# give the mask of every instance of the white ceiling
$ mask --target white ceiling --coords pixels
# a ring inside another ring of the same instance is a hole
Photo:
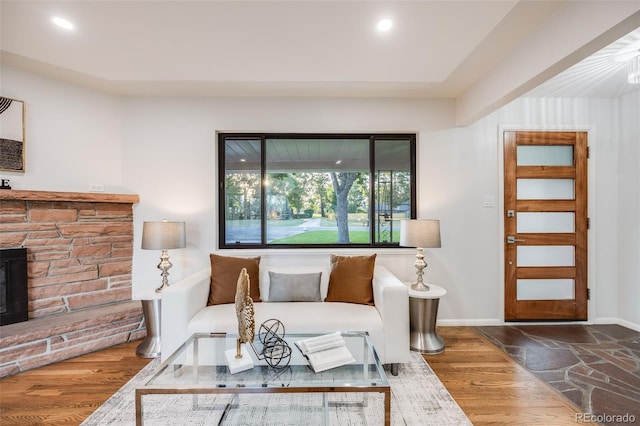
[[[527,96],[540,97],[576,97],[599,98],[616,98],[633,91],[640,90],[640,85],[627,84],[628,63],[616,59],[620,52],[630,45],[637,45],[640,41],[640,28],[636,30],[622,37],[542,84],[527,94]],[[640,51],[636,52],[640,55]]]
[[[87,1],[48,1],[0,0],[0,44],[3,63],[115,93],[134,95],[323,96],[438,97],[460,99],[498,70],[504,69],[519,51],[552,30],[551,22],[565,15],[593,30],[588,38],[574,42],[563,39],[549,48],[551,59],[545,65],[545,80],[572,65],[640,25],[640,2],[604,0],[588,2],[557,0],[468,0],[377,1],[355,0],[223,1],[211,0],[189,1]],[[617,96],[629,87],[604,83],[607,78],[620,78],[616,73],[587,73],[584,68],[577,68],[568,78],[572,82],[585,78],[602,81],[593,95]],[[601,17],[606,27],[598,28],[578,13],[588,13],[592,20],[598,18],[596,6],[624,10],[614,17]],[[574,84],[574,91],[565,81],[560,85],[565,96],[584,95],[587,83]],[[49,22],[55,14],[75,23],[74,31],[61,30]],[[392,19],[394,24],[388,33],[378,33],[374,26],[383,16]],[[614,26],[625,17],[624,25]],[[545,90],[557,91],[552,84]]]

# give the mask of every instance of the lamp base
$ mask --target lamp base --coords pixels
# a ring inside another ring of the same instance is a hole
[[[420,291],[429,291],[430,287],[422,282],[416,282],[411,285],[411,289],[413,290]]]
[[[424,261],[423,248],[418,247],[417,250],[416,259],[414,263],[415,269],[416,267],[417,281],[411,285],[411,289],[418,291],[429,291],[429,286],[425,285],[423,281],[424,270],[428,264]]]
[[[169,286],[168,279],[169,272],[168,271],[172,266],[171,262],[169,261],[169,257],[166,249],[162,251],[160,259],[160,263],[156,267],[161,270],[162,281],[162,285],[155,290],[156,293],[160,293],[165,288]]]

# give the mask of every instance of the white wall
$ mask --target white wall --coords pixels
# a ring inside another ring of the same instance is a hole
[[[629,326],[640,324],[640,90],[621,98],[621,122],[622,136],[619,149],[618,182],[619,207],[616,220],[619,239],[619,250],[616,265],[618,269],[618,317],[623,320],[623,324]]]
[[[120,97],[104,94],[3,66],[0,73],[1,95],[25,101],[26,111],[26,150],[25,173],[0,172],[1,177],[10,179],[12,189],[52,190],[89,192],[89,184],[104,184],[106,192],[122,192],[127,191],[122,182],[122,101]]]
[[[620,122],[620,104],[619,100],[599,99],[554,99],[520,98],[466,129],[469,133],[468,137],[476,143],[485,143],[488,151],[494,143],[494,154],[498,159],[494,174],[498,188],[500,205],[502,205],[502,142],[498,133],[483,138],[482,134],[488,135],[496,128],[509,129],[588,130],[592,155],[589,161],[589,213],[592,223],[589,239],[589,286],[592,290],[592,299],[589,305],[589,319],[596,322],[609,322],[618,315],[618,269],[617,264],[619,245],[617,230],[617,216],[618,194],[615,189],[618,183],[618,151],[621,139]],[[502,240],[500,240],[495,259],[502,271],[504,263],[502,251]],[[499,207],[496,218],[498,225],[496,232],[502,237],[503,218]],[[500,280],[488,290],[503,295],[501,274]]]
[[[215,170],[215,131],[347,132],[368,131],[418,131],[418,216],[441,219],[443,248],[426,250],[428,280],[443,285],[449,292],[440,304],[440,324],[476,324],[501,323],[503,315],[501,142],[498,129],[502,127],[547,129],[570,128],[589,129],[593,156],[590,162],[590,201],[592,224],[590,239],[590,284],[593,296],[590,306],[590,320],[604,322],[622,320],[626,325],[639,328],[638,299],[640,275],[638,257],[639,186],[638,181],[638,94],[619,100],[520,99],[468,127],[454,128],[454,102],[444,100],[262,98],[117,98],[14,70],[2,68],[3,95],[27,101],[27,173],[10,177],[15,189],[85,190],[85,183],[104,183],[109,191],[138,193],[142,199],[135,209],[135,247],[139,247],[142,221],[163,219],[186,220],[188,248],[169,252],[173,265],[170,282],[208,265],[208,254],[216,248],[217,232]],[[159,285],[158,253],[134,248],[134,296]],[[379,250],[379,260],[405,281],[414,277],[413,249]],[[266,263],[327,262],[330,250],[260,251]],[[52,153],[76,151],[78,160],[51,165]],[[482,207],[484,195],[495,196],[496,207]]]
[[[618,224],[618,204],[628,202],[627,191],[638,194],[638,172],[634,160],[629,160],[628,172],[636,174],[628,182],[624,197],[619,197],[616,189],[621,179],[618,164],[621,146],[635,153],[637,160],[638,140],[630,134],[623,143],[623,133],[635,126],[637,136],[637,120],[622,124],[621,119],[621,101],[606,99],[551,99],[521,98],[468,127],[447,130],[430,135],[426,151],[434,155],[421,156],[421,166],[429,176],[426,187],[422,184],[420,191],[429,202],[429,210],[435,208],[448,232],[443,231],[443,248],[430,251],[430,280],[444,284],[449,293],[441,302],[440,323],[448,324],[500,322],[503,317],[503,235],[502,142],[499,129],[588,130],[592,154],[589,166],[589,206],[592,223],[589,239],[589,285],[592,290],[592,299],[589,306],[589,320],[596,322],[612,322],[621,317],[630,326],[640,327],[637,318],[638,298],[627,299],[639,292],[638,247],[632,236],[622,239]],[[635,194],[635,206],[630,206],[624,214],[626,222],[637,229],[640,215]],[[482,208],[484,195],[496,195],[497,208]],[[618,256],[622,252],[635,257],[635,261]],[[623,106],[630,110],[631,100]],[[624,305],[628,306],[625,314],[621,309]],[[623,269],[626,277],[618,277]]]
[[[135,216],[137,242],[142,221],[170,219],[187,221],[188,249],[169,252],[174,266],[171,271],[175,280],[185,273],[208,266],[208,254],[217,248],[216,136],[215,131],[357,132],[370,131],[418,132],[420,150],[428,150],[429,133],[451,128],[454,120],[454,103],[446,100],[318,99],[292,98],[130,98],[124,102],[124,179],[132,191],[140,194],[142,199]],[[137,250],[134,259],[134,285],[137,289],[148,288],[159,280],[156,266],[158,254]],[[278,253],[260,252],[264,262],[282,262],[296,256],[297,262],[328,262],[330,250],[298,250]],[[400,275],[415,274],[411,269],[413,250],[385,250],[378,259]],[[400,255],[407,258],[407,271],[403,271],[403,263],[392,260]],[[422,211],[430,205],[429,200],[420,203]],[[420,181],[427,180],[420,174]]]

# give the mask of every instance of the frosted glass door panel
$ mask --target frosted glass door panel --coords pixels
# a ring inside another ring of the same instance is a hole
[[[568,145],[562,146],[544,146],[522,145],[517,147],[517,165],[520,166],[539,165],[554,166],[572,166],[574,162],[573,146]]]
[[[575,213],[571,212],[555,212],[533,213],[519,213],[517,215],[517,233],[574,233]]]
[[[526,267],[547,266],[551,267],[558,266],[575,266],[574,246],[523,246],[519,245],[517,248],[517,267]]]
[[[570,200],[574,199],[574,179],[517,179],[517,200],[547,200],[551,199]]]
[[[574,300],[575,284],[573,279],[517,279],[517,300]]]

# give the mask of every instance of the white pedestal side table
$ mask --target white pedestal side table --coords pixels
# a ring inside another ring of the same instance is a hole
[[[434,354],[441,353],[445,347],[445,342],[441,337],[436,334],[436,324],[439,299],[446,294],[446,290],[439,286],[432,284],[425,284],[429,286],[429,291],[419,291],[411,289],[411,283],[405,283],[408,284],[410,312],[410,348],[421,353]]]
[[[139,344],[136,350],[136,355],[141,358],[155,358],[161,355],[160,325],[161,307],[161,294],[154,291],[149,291],[141,294],[141,300],[147,335],[143,342]]]

